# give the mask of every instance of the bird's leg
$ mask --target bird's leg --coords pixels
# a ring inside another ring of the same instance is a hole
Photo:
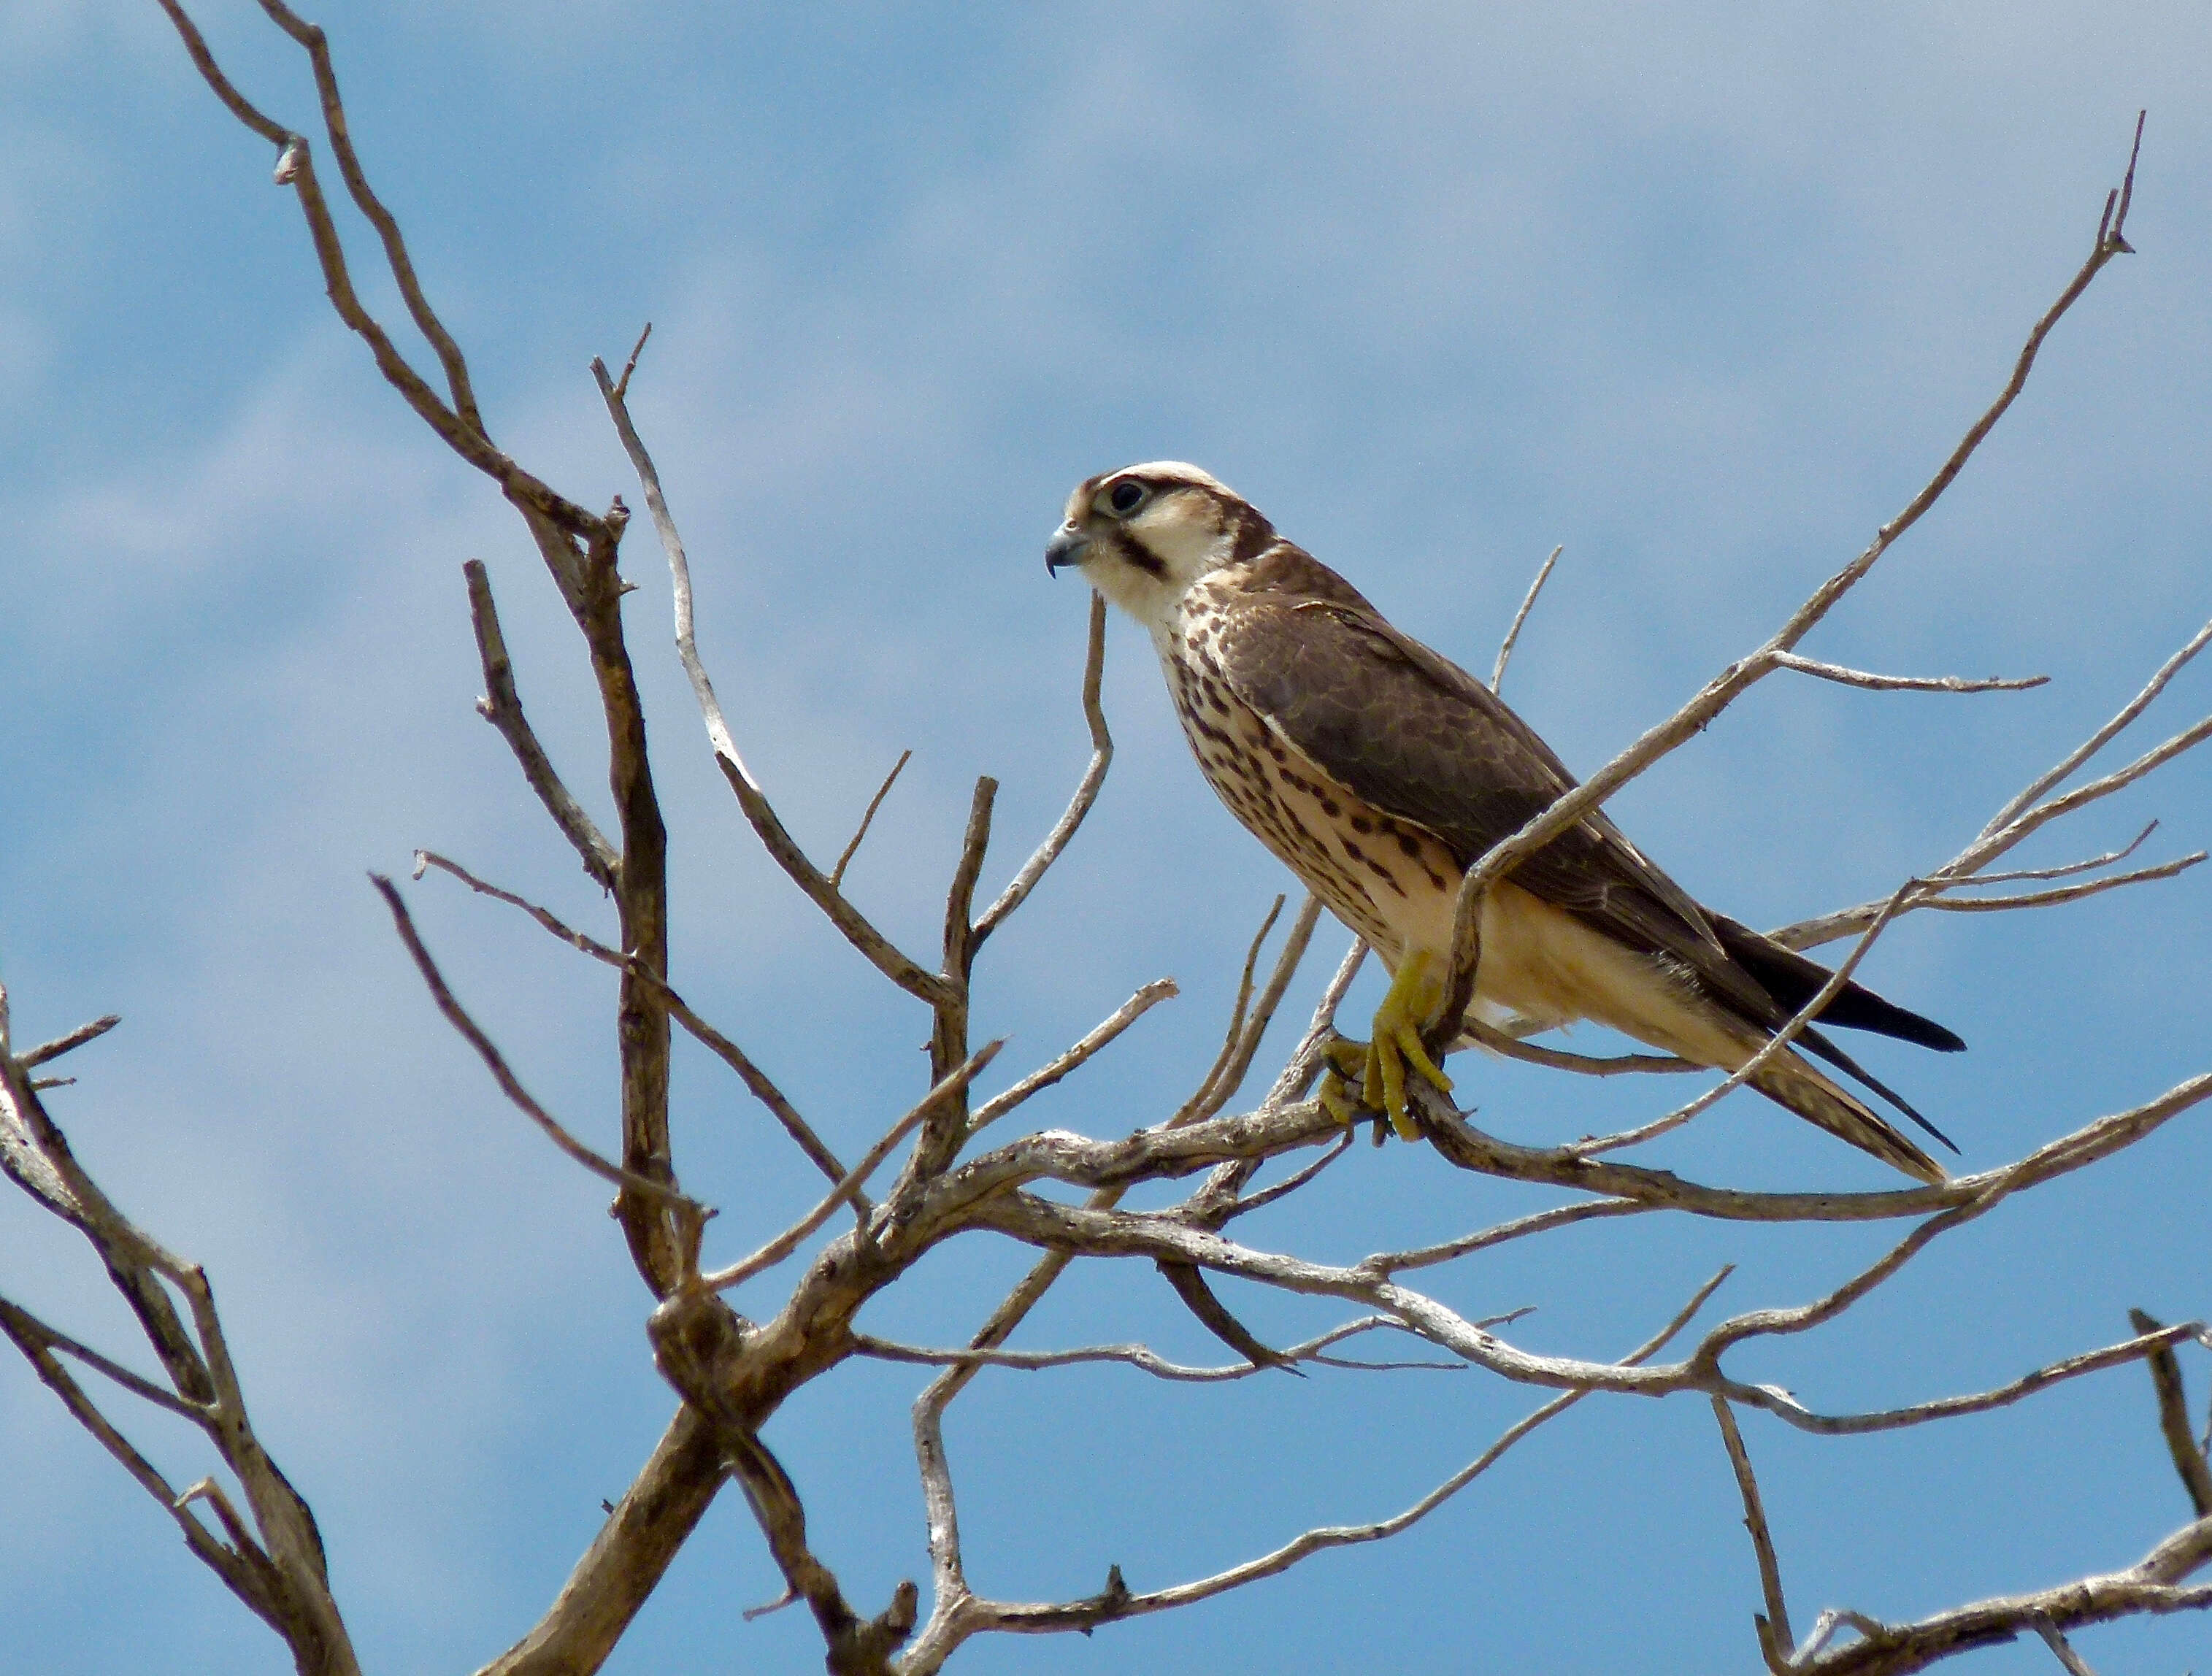
[[[1414,949],[1405,954],[1374,1019],[1371,1039],[1368,1046],[1365,1087],[1370,1097],[1379,1078],[1385,1109],[1401,1139],[1411,1141],[1419,1133],[1407,1114],[1405,1097],[1406,1066],[1409,1063],[1441,1092],[1450,1093],[1453,1082],[1431,1058],[1422,1039],[1422,1031],[1443,999],[1443,982],[1429,975],[1431,951]]]
[[[1328,1062],[1316,1096],[1335,1120],[1348,1128],[1358,1120],[1361,1100],[1351,1092],[1348,1078],[1364,1078],[1367,1056],[1367,1044],[1340,1037],[1329,1041],[1322,1049]]]
[[[1406,1067],[1409,1064],[1441,1092],[1450,1093],[1454,1083],[1431,1057],[1422,1039],[1422,1030],[1443,999],[1443,982],[1431,975],[1431,950],[1413,950],[1401,961],[1387,993],[1375,1015],[1370,1041],[1363,1044],[1346,1040],[1333,1041],[1326,1050],[1331,1064],[1317,1097],[1339,1121],[1349,1124],[1356,1115],[1345,1078],[1356,1074],[1360,1079],[1362,1102],[1387,1114],[1401,1139],[1417,1139],[1419,1132],[1407,1113],[1405,1094]]]

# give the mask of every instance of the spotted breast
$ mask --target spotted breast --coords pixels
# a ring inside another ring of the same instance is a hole
[[[1190,588],[1176,617],[1160,626],[1153,637],[1179,719],[1208,784],[1233,814],[1394,969],[1408,942],[1434,943],[1439,929],[1448,935],[1460,869],[1447,848],[1431,834],[1391,817],[1336,785],[1306,754],[1237,698],[1220,667],[1217,644],[1227,600],[1243,583],[1233,573],[1224,573]]]

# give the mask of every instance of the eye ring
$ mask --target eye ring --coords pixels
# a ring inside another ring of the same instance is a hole
[[[1148,490],[1143,483],[1133,479],[1125,479],[1113,487],[1107,496],[1108,505],[1115,515],[1126,517],[1136,511],[1147,499]]]

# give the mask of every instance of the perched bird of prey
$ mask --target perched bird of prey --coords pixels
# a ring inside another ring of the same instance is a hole
[[[1161,461],[1089,478],[1076,489],[1045,554],[1048,572],[1071,566],[1150,631],[1185,732],[1208,782],[1233,814],[1373,949],[1394,975],[1368,1044],[1344,1065],[1362,1069],[1362,1097],[1411,1139],[1403,1089],[1408,1070],[1449,1090],[1421,1041],[1442,1001],[1458,886],[1480,857],[1576,785],[1553,751],[1484,684],[1389,623],[1351,584],[1276,531],[1267,518],[1210,475],[1188,465]],[[1738,1070],[1830,979],[1828,969],[1695,902],[1598,812],[1520,865],[1481,902],[1474,1021],[1513,1017],[1547,1028],[1589,1018],[1701,1066]],[[1754,1072],[1752,1087],[1803,1118],[1925,1182],[1942,1181],[1945,1172],[1917,1143],[1790,1048]],[[1954,1052],[1965,1045],[1954,1033],[1850,983],[1825,1006],[1821,1019]],[[1796,1043],[1850,1075],[1944,1143],[1950,1142],[1809,1026]],[[1342,1084],[1324,1086],[1342,1115]]]

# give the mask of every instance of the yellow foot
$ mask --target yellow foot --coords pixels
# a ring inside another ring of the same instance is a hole
[[[1365,1044],[1340,1041],[1329,1044],[1328,1054],[1333,1061],[1325,1071],[1316,1096],[1322,1104],[1337,1122],[1348,1127],[1358,1120],[1360,1102],[1346,1080],[1347,1071],[1355,1076],[1364,1060]]]
[[[1339,1121],[1349,1124],[1356,1115],[1346,1078],[1356,1075],[1360,1079],[1362,1100],[1372,1108],[1376,1090],[1382,1094],[1381,1106],[1401,1139],[1417,1139],[1419,1132],[1407,1113],[1405,1094],[1406,1069],[1409,1064],[1441,1092],[1449,1093],[1455,1084],[1428,1054],[1420,1033],[1443,998],[1441,981],[1427,975],[1431,956],[1427,950],[1414,950],[1401,962],[1374,1018],[1371,1040],[1364,1044],[1343,1039],[1332,1043],[1327,1051],[1332,1066],[1324,1078],[1318,1098]]]

